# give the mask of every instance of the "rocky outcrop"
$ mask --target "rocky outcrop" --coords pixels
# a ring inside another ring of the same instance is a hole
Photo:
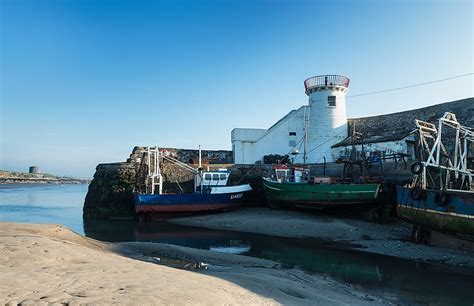
[[[109,164],[99,164],[96,168],[96,172],[92,181],[89,186],[88,192],[86,196],[82,215],[86,218],[95,218],[134,217],[133,202],[133,193],[136,183],[136,167],[131,163],[111,163]]]

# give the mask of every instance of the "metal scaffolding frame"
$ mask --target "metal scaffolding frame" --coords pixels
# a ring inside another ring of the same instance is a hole
[[[456,180],[461,178],[461,187],[467,186],[468,190],[472,189],[474,174],[473,170],[468,169],[467,159],[470,147],[474,141],[474,131],[470,128],[462,126],[457,120],[455,114],[447,112],[438,120],[438,127],[434,124],[419,120],[415,120],[420,142],[422,163],[421,181],[423,190],[427,188],[427,175],[430,175],[429,169],[437,169],[439,177],[439,186],[433,186],[437,189],[445,190],[450,188],[451,177],[453,173]],[[449,132],[455,132],[454,143],[454,151],[450,154],[447,149],[445,139],[443,139],[443,134],[449,134]],[[422,158],[426,155],[426,159]]]

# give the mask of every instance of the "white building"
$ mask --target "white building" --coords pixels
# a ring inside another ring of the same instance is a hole
[[[284,155],[289,154],[295,150],[303,142],[297,143],[303,136],[304,119],[308,110],[308,106],[303,106],[296,110],[291,111],[268,129],[250,129],[236,128],[232,130],[231,134],[232,146],[234,157],[234,162],[240,164],[254,164],[255,162],[262,161],[265,155],[275,154]],[[296,155],[297,159],[302,161],[302,156]]]
[[[263,156],[273,154],[284,155],[291,154],[295,162],[302,163],[304,158],[306,163],[316,163],[325,160],[329,162],[333,161],[331,146],[346,138],[348,133],[345,99],[349,83],[349,79],[343,76],[335,75],[325,75],[309,78],[304,82],[306,94],[309,98],[308,106],[303,106],[296,110],[291,111],[268,129],[249,129],[237,128],[232,130],[231,137],[235,164],[252,164],[263,161]],[[305,144],[307,155],[304,155],[304,148]],[[307,134],[303,133],[306,126]]]
[[[459,121],[466,126],[474,127],[474,98],[470,98],[397,113],[377,116],[347,119],[346,114],[345,96],[348,89],[349,79],[343,76],[329,75],[311,77],[304,82],[306,94],[308,95],[308,104],[290,112],[268,129],[253,129],[237,128],[233,129],[231,135],[234,163],[239,164],[251,164],[263,162],[264,156],[273,154],[284,155],[289,154],[295,163],[303,163],[305,126],[307,126],[306,157],[306,163],[318,163],[335,161],[339,158],[345,158],[350,154],[353,144],[359,153],[363,145],[366,156],[385,156],[396,153],[405,153],[408,160],[415,158],[415,139],[411,132],[415,129],[414,118],[430,122],[436,122],[447,111],[455,113]],[[354,129],[363,135],[363,140],[354,144],[349,132]]]

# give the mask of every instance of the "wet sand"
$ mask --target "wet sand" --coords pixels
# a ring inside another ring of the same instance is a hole
[[[316,213],[311,211],[285,210],[273,210],[265,208],[243,208],[236,211],[217,214],[195,216],[173,219],[168,221],[177,224],[200,227],[247,232],[285,237],[310,237],[342,243],[357,250],[402,258],[421,262],[436,263],[474,269],[474,253],[470,251],[423,245],[410,242],[411,226],[405,222],[399,221],[383,224],[379,224],[355,219],[338,217]]]
[[[81,236],[60,225],[37,225],[0,222],[0,304],[82,304],[86,303],[107,304],[168,304],[172,305],[193,304],[215,305],[230,304],[264,305],[279,304],[310,305],[320,304],[329,305],[356,304],[365,305],[383,304],[383,301],[351,287],[320,276],[308,275],[301,271],[279,269],[275,262],[242,256],[161,244],[133,242],[125,243],[104,243]],[[196,261],[204,261],[209,264],[208,269],[196,269],[189,271],[175,267],[194,269]]]

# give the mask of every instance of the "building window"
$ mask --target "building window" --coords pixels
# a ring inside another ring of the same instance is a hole
[[[326,97],[328,98],[328,106],[335,107],[336,105],[336,96],[330,96]]]
[[[296,136],[296,132],[289,132],[289,136]]]
[[[295,147],[296,145],[296,140],[289,140],[289,146],[291,147]]]

